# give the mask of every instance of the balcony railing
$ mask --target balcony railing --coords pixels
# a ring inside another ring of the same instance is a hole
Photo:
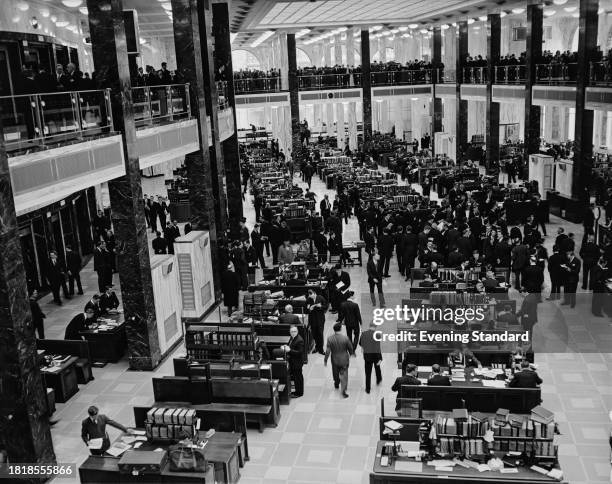
[[[438,69],[420,69],[418,70],[405,70],[378,72],[371,72],[371,78],[372,86],[389,85],[402,85],[425,84],[437,83],[440,74]]]
[[[441,83],[456,83],[457,81],[456,69],[451,69],[446,68],[442,69],[439,69],[438,82]]]
[[[360,87],[361,85],[361,73],[343,73],[339,74],[311,74],[298,76],[299,86],[299,90],[317,90],[331,88]]]
[[[72,141],[105,134],[113,131],[113,122],[110,101],[110,90],[94,90],[10,96],[0,97],[0,107],[7,152],[22,150],[39,149]]]
[[[612,58],[610,61],[596,62],[591,62],[589,72],[589,84],[593,86],[612,86]]]
[[[571,63],[567,64],[536,64],[536,83],[541,84],[574,84],[576,81],[577,67],[577,63]]]
[[[218,107],[220,111],[229,107],[228,90],[228,85],[227,81],[218,81],[216,82],[218,97]]]
[[[235,93],[238,94],[258,93],[269,92],[280,92],[281,82],[280,77],[269,77],[263,78],[234,78]]]
[[[173,84],[171,85],[149,86],[136,87],[132,88],[132,97],[134,108],[134,117],[137,128],[170,122],[189,118],[191,111],[190,105],[189,84]]]
[[[505,66],[495,66],[495,75],[494,82],[498,84],[521,84],[525,83],[526,79],[526,65],[507,65]]]
[[[463,83],[474,84],[483,84],[487,83],[488,74],[487,71],[487,67],[467,67],[463,69]]]

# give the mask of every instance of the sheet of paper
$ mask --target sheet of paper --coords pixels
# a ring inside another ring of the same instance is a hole
[[[431,366],[418,366],[418,371],[419,373],[430,372],[432,371]]]
[[[102,448],[103,442],[103,438],[97,438],[89,440],[88,445],[89,448],[91,449],[98,450]]]
[[[489,466],[486,464],[480,464],[475,468],[480,472],[489,471],[491,470]]]
[[[401,448],[403,452],[418,452],[420,447],[420,443],[417,441],[397,441],[397,443]]]
[[[399,460],[395,462],[394,467],[396,471],[407,472],[422,472],[422,462],[410,461],[401,461]]]
[[[451,472],[453,471],[453,467],[443,466],[441,467],[435,467],[434,469],[435,471],[446,472]]]
[[[500,468],[500,473],[504,474],[517,473],[518,473],[518,469],[516,468],[502,468],[501,470]]]
[[[131,446],[126,444],[122,444],[118,442],[109,448],[106,452],[114,457],[117,457],[125,452],[126,450],[131,449]]]
[[[344,283],[341,281],[340,281],[336,284],[336,288],[340,289],[340,288],[344,286]]]
[[[146,435],[146,434],[145,430],[133,430],[132,432],[133,434],[138,436],[142,436]]]
[[[135,439],[135,441],[140,442],[145,442],[147,441],[147,437],[145,436],[136,436]]]
[[[547,475],[555,479],[561,480],[563,477],[563,473],[561,469],[552,469]]]
[[[128,435],[126,435],[121,437],[121,441],[126,444],[130,444],[136,441],[136,437]]]
[[[141,447],[143,443],[144,442],[136,442],[133,447],[135,449],[137,449]]]
[[[418,378],[418,379],[422,384],[426,385],[428,380],[425,378]]]
[[[505,388],[506,384],[504,380],[482,380],[482,382],[483,386],[487,387],[500,388]]]
[[[436,459],[438,460],[433,460],[428,462],[427,465],[428,465],[436,467],[451,467],[455,465],[455,462],[451,460],[443,459]]]

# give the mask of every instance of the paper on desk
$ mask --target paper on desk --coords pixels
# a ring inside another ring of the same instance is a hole
[[[489,471],[492,469],[486,464],[479,464],[476,468],[479,472]]]
[[[397,441],[397,443],[401,448],[403,452],[418,452],[420,448],[420,443],[417,441]]]
[[[142,436],[146,435],[146,432],[143,430],[132,430],[132,433],[133,435]]]
[[[60,367],[58,366],[51,366],[53,367],[48,367],[44,369],[44,371],[54,373],[59,371],[60,369]]]
[[[90,439],[88,443],[89,450],[90,449],[98,450],[102,448],[103,442],[103,438],[97,438],[93,439]]]
[[[410,472],[422,472],[422,462],[410,461],[397,460],[394,465],[395,471]]]
[[[145,442],[147,441],[147,437],[145,436],[137,436],[136,438],[135,436],[135,441],[140,442]]]
[[[143,443],[144,442],[136,442],[133,447],[135,449],[137,449],[141,447]]]
[[[428,380],[425,378],[418,378],[419,381],[423,384],[427,384]]]
[[[482,380],[482,385],[485,387],[501,388],[505,388],[506,385],[504,380]]]
[[[419,373],[429,372],[433,371],[431,369],[431,366],[418,366],[417,368]]]
[[[438,460],[433,460],[428,462],[427,465],[437,467],[453,467],[455,464],[455,462],[451,460],[441,459],[436,459]]]
[[[106,452],[114,457],[117,457],[125,452],[126,450],[131,449],[131,446],[120,442],[116,442],[114,445],[109,448]]]
[[[500,473],[504,474],[513,473],[517,473],[519,472],[517,468],[513,468],[509,467],[508,468],[504,468],[500,469]]]
[[[553,469],[549,472],[548,472],[547,476],[551,477],[555,479],[560,480],[563,478],[563,473],[561,469]]]
[[[130,444],[136,441],[136,437],[130,435],[126,435],[121,437],[121,441],[125,443],[126,444]]]
[[[435,467],[434,469],[435,471],[446,472],[451,472],[453,471],[453,467],[442,466],[440,467]]]

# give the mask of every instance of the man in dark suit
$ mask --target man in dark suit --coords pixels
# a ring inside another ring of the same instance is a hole
[[[156,233],[156,237],[152,242],[152,247],[155,255],[166,254],[167,252],[167,248],[168,244],[165,238],[162,237],[161,232],[157,231]]]
[[[517,238],[511,252],[512,264],[512,270],[515,275],[515,288],[519,291],[521,288],[521,275],[523,271],[529,262],[529,247],[526,245],[520,242],[518,238]]]
[[[542,267],[537,264],[537,259],[535,255],[531,255],[529,261],[529,265],[523,270],[522,277],[522,283],[526,290],[531,293],[540,294],[544,280],[544,276]]]
[[[307,308],[309,312],[308,323],[311,329],[313,337],[315,341],[315,348],[313,352],[317,352],[324,355],[323,346],[323,337],[325,321],[325,313],[328,306],[327,302],[323,296],[317,295],[313,288],[308,290],[307,304]]]
[[[432,372],[427,381],[427,385],[438,386],[451,386],[451,383],[449,377],[441,374],[441,369],[439,364],[433,364],[432,367]]]
[[[45,339],[44,330],[44,320],[46,316],[42,311],[37,301],[38,295],[38,291],[34,289],[30,295],[29,301],[32,318],[32,323],[34,328],[38,335],[38,339]]]
[[[342,323],[337,323],[333,325],[334,334],[329,337],[327,341],[326,350],[324,360],[325,367],[331,355],[332,367],[332,372],[334,383],[336,389],[340,388],[343,398],[348,398],[347,390],[348,380],[348,373],[350,356],[356,356],[351,342],[348,337],[341,333],[342,327]]]
[[[264,248],[264,237],[260,231],[260,224],[256,223],[252,232],[251,233],[251,242],[254,249],[257,255],[257,258],[262,269],[267,267],[266,266],[263,254]]]
[[[560,266],[564,271],[564,277],[563,281],[564,291],[564,300],[562,305],[570,305],[571,308],[574,308],[576,304],[576,292],[580,274],[581,264],[580,260],[576,258],[573,251],[567,251],[567,259],[565,263]]]
[[[98,278],[98,286],[99,292],[103,292],[107,286],[112,284],[112,271],[111,256],[106,247],[106,243],[103,241],[99,241],[94,252],[94,270],[97,274]]]
[[[383,273],[383,277],[390,277],[389,270],[390,260],[393,254],[394,243],[394,239],[387,229],[384,229],[382,235],[379,239],[379,245],[381,260],[381,268]]]
[[[330,201],[328,195],[325,195],[323,200],[321,200],[320,205],[320,212],[322,217],[324,221],[330,216],[331,212],[331,208],[332,206]]]
[[[72,250],[71,246],[66,246],[66,262],[68,277],[68,283],[69,293],[71,296],[74,295],[74,286],[76,281],[79,296],[83,294],[82,286],[80,278],[80,274],[82,263],[81,256],[80,258],[79,254]]]
[[[313,234],[313,242],[317,250],[319,263],[323,263],[327,262],[328,245],[328,241],[323,227],[321,229]]]
[[[595,267],[600,256],[600,251],[599,247],[595,242],[595,237],[593,234],[589,234],[586,241],[582,245],[579,253],[582,258],[583,272],[582,289],[592,289],[592,282],[589,286],[589,277],[591,274],[593,268]]]
[[[536,371],[532,370],[530,366],[530,362],[525,360],[521,362],[521,371],[516,373],[511,381],[510,381],[508,386],[514,388],[538,388],[538,385],[542,384],[543,380],[539,376]]]
[[[94,310],[94,315],[96,318],[101,314],[100,303],[100,295],[96,294],[94,294],[91,299],[87,302],[84,308],[85,313],[90,308]]]
[[[100,296],[99,305],[99,309],[101,314],[105,314],[111,311],[117,310],[120,304],[117,295],[109,285],[104,293]]]
[[[400,401],[401,389],[402,385],[421,385],[420,381],[417,377],[417,366],[413,364],[408,364],[406,367],[406,371],[405,376],[397,377],[392,387],[392,391],[398,392],[396,400],[396,405],[395,410],[399,412],[401,405]]]
[[[89,447],[91,439],[102,439],[102,445],[100,449],[89,448],[92,455],[103,455],[106,450],[110,447],[110,440],[107,432],[106,431],[106,425],[109,425],[118,429],[125,433],[131,433],[133,432],[121,424],[111,419],[103,414],[99,414],[99,409],[95,406],[90,406],[88,410],[89,416],[82,421],[81,437],[85,444]]]
[[[377,326],[373,323],[371,323],[370,328],[363,332],[360,337],[359,344],[362,348],[365,367],[365,379],[366,393],[370,394],[371,384],[371,379],[372,367],[374,367],[376,375],[376,384],[379,385],[382,380],[382,375],[380,365],[382,357],[380,342],[374,339],[374,332]]]
[[[89,324],[95,322],[95,312],[92,307],[85,309],[84,313],[80,313],[75,316],[70,322],[66,328],[65,333],[64,340],[80,340],[81,338],[79,332],[88,328]]]
[[[338,318],[338,322],[343,323],[346,328],[346,333],[354,348],[356,348],[359,340],[360,330],[362,323],[362,319],[360,309],[358,305],[354,300],[353,296],[340,304]]]
[[[337,264],[330,275],[329,280],[331,311],[333,313],[337,312],[341,303],[346,299],[345,295],[351,283],[350,275],[345,271],[343,271],[341,265]]]
[[[298,328],[293,324],[290,328],[290,339],[287,345],[284,346],[285,353],[288,361],[291,377],[294,383],[294,392],[290,393],[292,397],[297,398],[303,396],[304,390],[304,382],[302,370],[304,353],[304,340],[298,333]]]
[[[63,290],[64,296],[66,299],[70,298],[68,289],[66,283],[65,273],[66,273],[65,267],[58,258],[56,251],[50,251],[46,272],[46,278],[53,295],[55,304],[61,305],[62,303],[60,296],[60,286]]]
[[[369,226],[363,238],[365,245],[365,249],[366,253],[371,254],[373,251],[376,245],[376,238],[374,234],[374,228],[373,226]]]
[[[377,287],[379,298],[379,304],[381,308],[385,307],[385,302],[382,284],[382,273],[379,254],[375,251],[369,258],[367,265],[368,285],[369,283],[371,301],[373,306],[376,306],[376,299],[374,293],[374,287]]]
[[[560,299],[560,296],[563,278],[563,271],[561,268],[561,264],[563,264],[564,258],[560,252],[558,247],[554,244],[553,249],[553,254],[549,257],[548,264],[548,269],[551,281],[551,292],[548,300],[555,300]]]
[[[285,307],[285,312],[279,318],[279,323],[283,324],[287,324],[296,325],[301,323],[300,319],[297,315],[293,313],[293,309],[292,305],[288,304]]]

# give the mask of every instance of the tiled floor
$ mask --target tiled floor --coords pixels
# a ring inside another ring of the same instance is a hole
[[[389,388],[399,372],[392,355],[386,355],[382,365],[383,382],[368,395],[364,392],[363,359],[360,353],[351,362],[348,391],[351,398],[343,399],[333,387],[330,368],[324,368],[321,355],[312,355],[304,368],[305,396],[282,408],[279,426],[261,433],[250,431],[248,436],[251,459],[241,471],[241,483],[299,483],[303,482],[350,483],[368,482],[378,436],[377,418],[380,414],[381,398],[385,397],[387,413],[391,413],[395,395]],[[535,330],[536,360],[544,382],[542,386],[544,405],[555,412],[562,434],[559,438],[561,464],[568,481],[574,484],[591,484],[609,482],[610,468],[608,438],[610,427],[608,412],[612,407],[612,329],[609,319],[590,317],[590,295],[582,294],[575,309],[546,301],[539,306],[539,321]],[[55,417],[60,420],[52,430],[58,462],[83,462],[88,452],[80,439],[80,420],[85,417],[87,405],[96,404],[105,413],[126,425],[133,425],[132,406],[152,403],[151,377],[172,374],[172,361],[165,361],[154,373],[138,373],[127,371],[127,363],[123,362],[94,371],[96,380],[81,388],[79,393],[64,405],[59,405]],[[48,315],[47,330],[50,337],[62,337],[65,323],[87,300],[82,297],[58,308],[42,303]],[[353,289],[368,298],[365,265],[349,269]],[[545,244],[550,251],[556,228],[562,226],[575,233],[578,244],[582,237],[582,228],[553,217]],[[392,261],[392,277],[386,281],[385,292],[405,293],[407,288],[399,276],[396,262]],[[357,240],[357,225],[354,217],[345,228],[345,240]],[[315,177],[313,188],[320,198],[327,192],[333,201],[334,195]],[[95,290],[95,280],[85,270],[83,275],[87,288]],[[249,203],[245,211],[251,227],[254,219],[253,208]],[[335,316],[327,313],[326,334],[330,332]],[[365,317],[367,308],[363,305],[362,310]],[[117,431],[110,429],[112,438]],[[512,297],[520,297],[512,290]],[[549,281],[544,292],[548,293]]]

